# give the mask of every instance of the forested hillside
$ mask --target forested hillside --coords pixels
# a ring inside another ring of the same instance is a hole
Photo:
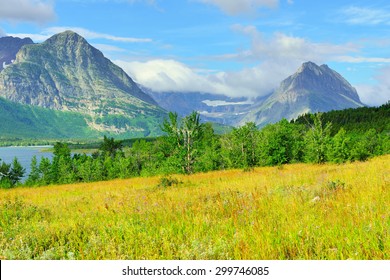
[[[332,135],[336,134],[341,127],[350,132],[363,133],[370,129],[374,128],[379,133],[385,132],[390,133],[390,102],[389,102],[379,107],[364,107],[353,109],[337,110],[324,113],[321,114],[321,118],[325,123],[329,122],[333,124],[331,129]],[[313,124],[313,114],[307,114],[302,116],[291,122],[299,124]]]

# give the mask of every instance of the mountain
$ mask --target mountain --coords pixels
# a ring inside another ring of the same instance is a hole
[[[201,116],[201,120],[204,121],[217,123],[225,125],[233,125],[237,123],[253,104],[261,101],[263,99],[259,98],[253,100],[243,97],[230,97],[225,95],[199,92],[158,92],[145,88],[142,89],[152,97],[160,106],[168,111],[172,111],[178,113],[179,116],[184,116],[188,115],[193,111],[198,111]]]
[[[125,72],[106,58],[100,51],[93,47],[81,36],[71,31],[66,31],[53,36],[41,44],[25,45],[20,49],[16,56],[15,62],[0,72],[0,96],[10,101],[21,104],[36,106],[59,111],[77,113],[83,117],[89,128],[95,131],[120,134],[132,132],[136,135],[142,134],[146,137],[152,131],[158,130],[158,125],[166,115],[166,111],[159,107],[152,97],[143,92]]]
[[[303,114],[311,112],[325,112],[333,110],[339,110],[347,108],[355,108],[365,106],[361,102],[355,89],[338,73],[330,68],[326,65],[319,66],[311,62],[306,62],[299,68],[297,72],[286,79],[282,81],[278,89],[264,101],[251,107],[250,112],[241,119],[239,123],[241,125],[251,121],[256,123],[260,127],[268,123],[274,123],[284,118],[289,120],[294,119]]]
[[[33,44],[33,41],[29,38],[24,38],[24,39],[12,37],[8,36],[10,37],[1,37],[0,40],[0,72],[8,65],[12,63],[15,60],[17,52],[19,51],[22,46],[29,44]]]

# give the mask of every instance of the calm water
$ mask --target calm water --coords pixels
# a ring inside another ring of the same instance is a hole
[[[27,177],[30,171],[31,160],[34,155],[36,156],[39,164],[41,158],[43,157],[52,158],[52,152],[42,152],[42,149],[46,149],[51,146],[41,146],[39,147],[0,147],[0,159],[8,164],[12,163],[13,159],[16,157],[24,168],[26,169],[25,177]]]

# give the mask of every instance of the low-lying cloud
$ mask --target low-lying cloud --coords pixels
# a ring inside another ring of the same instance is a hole
[[[387,66],[380,69],[375,77],[374,76],[376,84],[372,85],[357,85],[356,87],[362,102],[365,104],[373,106],[383,104],[390,101],[390,81],[388,77],[390,76],[390,66]]]

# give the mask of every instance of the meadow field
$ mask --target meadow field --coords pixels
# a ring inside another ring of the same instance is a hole
[[[250,171],[236,170],[219,171],[192,175],[174,175],[170,177],[137,178],[104,182],[30,188],[0,189],[0,259],[128,259],[147,260],[164,259],[172,260],[185,259],[270,259],[274,260],[295,259],[334,259],[338,260],[349,259],[390,259],[390,154],[361,162],[341,164],[324,164],[320,165],[296,164],[274,167],[256,168]]]

